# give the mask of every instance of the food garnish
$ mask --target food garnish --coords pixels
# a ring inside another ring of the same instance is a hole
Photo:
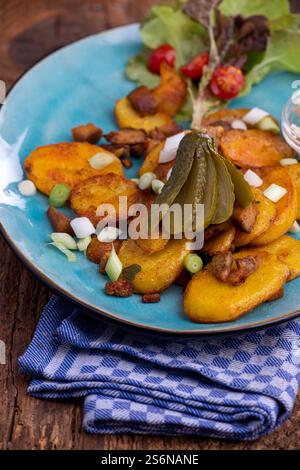
[[[53,246],[54,246],[66,256],[69,262],[75,262],[77,258],[76,253],[65,247],[63,244],[55,242],[53,242],[49,244]]]
[[[194,274],[202,270],[203,266],[203,262],[201,258],[196,254],[189,254],[185,257],[184,262],[184,266],[186,270],[193,274]]]
[[[105,267],[105,271],[111,281],[117,281],[119,278],[122,272],[122,263],[119,258],[117,254],[113,245],[112,244],[112,249],[108,259]]]
[[[57,244],[63,245],[66,248],[70,250],[77,250],[77,244],[73,237],[70,235],[66,233],[55,233],[55,232],[50,235],[50,236],[53,242]]]
[[[32,196],[36,194],[36,187],[34,183],[32,181],[28,180],[22,180],[18,185],[18,189],[20,193],[24,196]]]
[[[86,252],[87,249],[92,240],[91,236],[90,236],[83,238],[78,241],[77,244],[77,248],[79,251]]]
[[[51,191],[48,200],[49,205],[55,207],[55,208],[63,206],[69,198],[70,194],[70,189],[67,185],[63,184],[56,184]]]
[[[253,9],[252,0],[247,0],[238,4],[229,0],[184,0],[179,2],[167,2],[154,6],[142,24],[141,33],[144,48],[141,53],[129,60],[126,72],[130,79],[150,88],[157,86],[160,66],[163,61],[179,70],[188,82],[189,92],[185,103],[178,113],[178,118],[188,120],[192,119],[192,129],[201,129],[204,115],[225,105],[234,97],[248,94],[253,85],[260,82],[265,76],[274,70],[283,70],[300,73],[300,60],[296,59],[300,43],[299,24],[299,17],[291,13],[287,1],[280,2],[275,9],[272,0],[257,0]],[[271,122],[265,121],[264,125],[272,132],[278,132]]]
[[[77,238],[85,238],[95,233],[95,229],[93,225],[90,220],[86,217],[78,217],[71,220],[70,224]]]
[[[284,188],[274,183],[273,183],[264,191],[264,195],[273,202],[277,202],[287,194],[287,192],[286,188]]]
[[[162,62],[164,62],[173,67],[175,62],[175,51],[173,47],[169,44],[162,44],[162,45],[158,47],[149,54],[148,61],[148,67],[150,71],[151,72],[159,75],[160,73],[160,67]]]

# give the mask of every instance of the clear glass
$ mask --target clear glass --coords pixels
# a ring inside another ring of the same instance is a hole
[[[300,155],[300,90],[296,90],[291,97],[287,102],[282,112],[282,133],[285,139],[290,146]]]

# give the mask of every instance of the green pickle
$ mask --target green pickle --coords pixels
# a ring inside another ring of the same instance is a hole
[[[254,197],[250,187],[239,170],[229,161],[217,152],[213,139],[203,132],[192,131],[183,138],[179,146],[171,176],[154,203],[171,205],[176,203],[181,205],[183,212],[185,203],[193,205],[192,220],[185,220],[183,225],[174,220],[172,210],[170,216],[170,231],[173,235],[184,232],[187,227],[192,227],[195,231],[201,228],[196,226],[196,204],[204,204],[204,229],[211,224],[221,224],[230,218],[232,214],[235,200],[241,207],[246,207],[253,201]]]

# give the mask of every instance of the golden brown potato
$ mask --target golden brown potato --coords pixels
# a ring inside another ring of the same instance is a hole
[[[240,119],[250,110],[246,108],[234,109],[229,109],[225,108],[214,112],[206,116],[203,120],[203,124],[204,126],[208,126],[218,122],[223,121],[230,123],[234,120],[236,119]]]
[[[205,243],[201,251],[202,251],[212,256],[218,253],[223,253],[231,250],[235,236],[236,230],[233,225],[223,232],[207,241]]]
[[[296,187],[297,191],[297,198],[298,202],[297,207],[297,212],[296,217],[298,221],[300,218],[300,163],[296,164],[287,166],[286,168]]]
[[[186,248],[186,240],[173,240],[169,241],[163,250],[152,254],[147,254],[138,246],[134,240],[128,240],[123,243],[118,255],[124,268],[133,264],[137,264],[141,266],[141,270],[136,276],[133,282],[135,292],[140,293],[150,293],[163,291],[172,284],[179,275],[183,269],[183,262],[184,258],[188,252]]]
[[[111,174],[96,176],[85,180],[75,186],[71,193],[70,203],[73,210],[79,216],[86,216],[96,225],[103,217],[97,216],[96,213],[97,208],[102,204],[112,204],[115,208],[117,219],[126,217],[126,214],[119,212],[119,196],[127,196],[127,203],[128,207],[132,204],[142,201],[143,193],[134,182],[116,174],[110,173]]]
[[[266,198],[260,190],[255,188],[252,188],[255,196],[255,200],[257,204],[258,211],[258,215],[256,221],[252,230],[249,234],[242,231],[237,230],[234,243],[236,247],[238,247],[249,244],[256,238],[265,232],[271,226],[275,219],[276,211],[276,206],[273,202]]]
[[[77,184],[82,181],[93,176],[109,173],[115,173],[119,175],[123,175],[123,168],[121,163],[115,155],[97,146],[92,145],[88,143],[73,142],[71,143],[61,143],[48,145],[36,148],[26,159],[24,163],[24,168],[28,178],[33,181],[38,190],[49,196],[52,189],[56,184],[61,183],[68,185],[71,189]],[[112,163],[99,170],[95,169],[90,165],[89,160],[93,155],[101,153],[112,156]]]
[[[185,80],[177,73],[173,67],[170,67],[166,62],[162,62],[160,69],[161,78],[159,86],[151,91],[158,105],[158,108],[161,113],[165,113],[170,116],[175,116],[180,109],[184,103],[186,98],[187,92],[187,84]]]
[[[115,110],[115,114],[117,123],[120,128],[127,128],[144,129],[147,133],[154,129],[166,125],[170,125],[172,122],[172,118],[165,113],[160,112],[153,115],[146,116],[142,117],[135,111],[127,98],[123,98],[116,102]]]
[[[272,254],[277,256],[288,267],[290,272],[288,280],[291,280],[299,276],[300,276],[300,241],[288,235],[285,235],[268,244],[261,247],[255,247],[255,249],[243,249],[243,253],[254,254],[261,251],[265,251]]]
[[[276,213],[274,221],[266,231],[256,238],[251,241],[251,244],[255,245],[264,245],[273,241],[285,234],[293,224],[296,218],[297,204],[297,195],[296,188],[287,170],[281,167],[272,167],[268,168],[263,168],[258,171],[258,173],[263,180],[262,191],[269,187],[273,183],[287,189],[287,194],[276,203]]]
[[[245,283],[238,286],[234,286],[220,281],[207,269],[193,276],[185,291],[184,298],[184,310],[187,315],[192,321],[206,323],[215,323],[232,321],[266,301],[272,297],[284,286],[289,274],[289,268],[274,255],[265,252],[261,252],[256,254],[260,260],[260,264],[258,269],[246,279]],[[244,257],[239,252],[234,257],[239,258]]]
[[[238,130],[229,130],[223,133],[220,140],[220,148],[225,157],[229,159],[239,167],[244,168],[258,168],[268,166],[279,166],[279,161],[283,158],[290,158],[295,156],[295,152],[291,149],[281,137],[270,132],[263,131],[256,129],[251,129],[246,131]]]
[[[146,253],[151,254],[155,253],[164,249],[168,242],[168,239],[163,239],[161,236],[157,239],[150,239],[152,238],[146,239],[142,239],[142,238],[135,240],[136,244]]]
[[[156,167],[158,166],[159,158],[160,153],[164,146],[164,142],[160,142],[147,154],[139,170],[139,176],[142,176],[144,173],[149,172],[155,172]]]

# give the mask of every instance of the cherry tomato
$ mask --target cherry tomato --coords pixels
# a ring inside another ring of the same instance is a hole
[[[151,52],[148,59],[148,68],[152,73],[159,74],[160,72],[160,66],[162,62],[166,62],[169,65],[173,67],[175,62],[175,51],[173,47],[171,45],[167,44],[163,44]]]
[[[197,79],[201,78],[203,71],[204,66],[208,64],[209,58],[209,53],[205,52],[198,55],[187,64],[182,67],[181,68],[182,73],[186,76],[192,79]]]
[[[241,70],[234,66],[229,65],[227,66],[220,66],[216,68],[211,79],[210,84],[210,89],[214,95],[222,100],[229,100],[237,96],[241,90],[244,86],[245,81],[244,76]]]

